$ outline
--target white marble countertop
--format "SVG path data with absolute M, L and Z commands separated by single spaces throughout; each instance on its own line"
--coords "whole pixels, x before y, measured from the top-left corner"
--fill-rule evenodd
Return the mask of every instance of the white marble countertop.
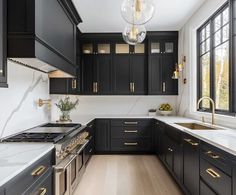
M 166 116 L 168 117 L 162 116 L 107 116 L 101 115 L 103 116 L 77 116 L 77 120 L 73 120 L 73 122 L 78 122 L 82 124 L 82 125 L 86 125 L 97 117 L 97 119 L 102 118 L 145 118 L 156 119 L 174 127 L 199 139 L 204 141 L 217 147 L 231 154 L 236 156 L 236 130 L 220 126 L 213 126 L 218 130 L 191 130 L 187 128 L 185 128 L 174 123 L 182 123 L 195 122 L 201 124 L 203 124 L 201 122 L 193 119 L 175 116 Z M 211 124 L 204 123 L 204 124 L 205 125 L 209 125 Z
M 9 181 L 17 175 L 35 162 L 54 148 L 54 145 L 50 143 L 0 143 L 0 187 Z

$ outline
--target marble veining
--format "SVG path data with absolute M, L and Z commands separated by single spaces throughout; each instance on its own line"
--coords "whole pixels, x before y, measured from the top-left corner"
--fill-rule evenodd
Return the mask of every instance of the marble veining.
M 25 169 L 31 165 L 50 151 L 54 148 L 54 145 L 50 143 L 1 143 L 0 146 L 0 186 L 2 186 L 13 178 Z
M 26 90 L 20 100 L 17 106 L 15 107 L 7 118 L 5 122 L 1 131 L 0 138 L 0 140 L 3 136 L 7 126 L 11 121 L 12 117 L 13 119 L 14 114 L 18 112 L 22 106 L 24 102 L 30 93 L 32 93 L 37 86 L 42 82 L 46 83 L 48 82 L 48 78 L 44 78 L 43 74 L 39 75 L 36 79 L 36 71 L 33 72 L 32 81 L 30 85 Z

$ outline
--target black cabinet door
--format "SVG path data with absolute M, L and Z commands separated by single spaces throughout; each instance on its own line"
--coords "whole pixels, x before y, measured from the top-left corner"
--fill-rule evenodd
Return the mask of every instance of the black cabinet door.
M 181 184 L 183 181 L 183 150 L 182 145 L 177 144 L 179 143 L 174 143 L 173 146 L 173 172 L 176 177 L 177 177 Z
M 69 83 L 68 79 L 64 78 L 50 78 L 50 94 L 68 94 L 69 85 L 68 81 Z
M 200 176 L 199 169 L 199 141 L 192 137 L 187 135 L 186 134 L 183 138 L 183 142 L 184 162 L 184 175 L 183 182 L 185 187 L 191 195 L 199 195 L 199 174 Z
M 82 60 L 82 65 L 83 79 L 82 83 L 83 87 L 82 92 L 83 90 L 83 94 L 92 94 L 96 91 L 94 91 L 94 86 L 95 68 L 94 55 L 92 54 L 90 55 L 83 55 Z
M 97 120 L 96 121 L 95 140 L 95 150 L 98 152 L 106 152 L 110 151 L 110 120 L 99 119 Z
M 103 95 L 107 95 L 112 94 L 112 60 L 111 55 L 96 55 L 96 65 L 97 63 L 96 69 L 97 81 L 96 79 L 97 84 L 97 88 L 98 94 Z
M 128 95 L 131 93 L 130 86 L 131 81 L 130 74 L 130 60 L 129 55 L 117 55 L 115 56 L 114 57 L 114 62 L 113 60 L 114 66 L 114 86 L 115 94 L 122 95 Z
M 132 93 L 136 95 L 143 95 L 147 94 L 147 70 L 146 59 L 145 55 L 141 55 L 135 54 L 133 55 L 131 55 L 130 63 L 131 67 L 131 79 L 133 83 L 133 91 Z
M 6 53 L 7 48 L 7 44 L 6 39 L 7 39 L 6 35 L 7 27 L 6 20 L 7 16 L 6 9 L 7 11 L 6 4 L 7 0 L 0 0 L 0 12 L 1 16 L 0 29 L 0 87 L 7 87 L 7 51 Z
M 149 56 L 148 75 L 148 93 L 151 95 L 158 95 L 162 94 L 162 67 L 161 62 L 162 64 L 162 59 L 161 55 L 151 55 L 153 56 Z
M 79 82 L 78 78 L 71 78 L 67 79 L 68 81 L 68 94 L 75 94 L 73 95 L 79 94 L 80 86 L 79 87 Z
M 170 95 L 178 95 L 178 80 L 172 79 L 173 73 L 175 69 L 175 63 L 177 62 L 175 56 L 170 54 L 164 54 L 162 58 L 162 80 L 163 94 Z

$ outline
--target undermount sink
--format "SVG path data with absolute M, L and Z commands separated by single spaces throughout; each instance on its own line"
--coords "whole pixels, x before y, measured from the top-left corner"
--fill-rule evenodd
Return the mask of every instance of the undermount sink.
M 197 123 L 175 123 L 175 124 L 189 129 L 194 130 L 217 130 L 216 128 L 207 126 L 206 125 L 202 125 Z

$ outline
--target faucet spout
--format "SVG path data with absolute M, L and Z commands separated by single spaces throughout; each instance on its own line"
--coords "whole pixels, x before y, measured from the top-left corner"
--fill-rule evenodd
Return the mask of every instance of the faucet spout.
M 201 108 L 200 107 L 200 103 L 204 100 L 209 100 L 210 104 L 211 102 L 212 108 L 211 106 L 212 110 L 212 125 L 216 124 L 215 123 L 215 104 L 214 100 L 208 97 L 203 97 L 199 99 L 197 105 L 197 109 Z

